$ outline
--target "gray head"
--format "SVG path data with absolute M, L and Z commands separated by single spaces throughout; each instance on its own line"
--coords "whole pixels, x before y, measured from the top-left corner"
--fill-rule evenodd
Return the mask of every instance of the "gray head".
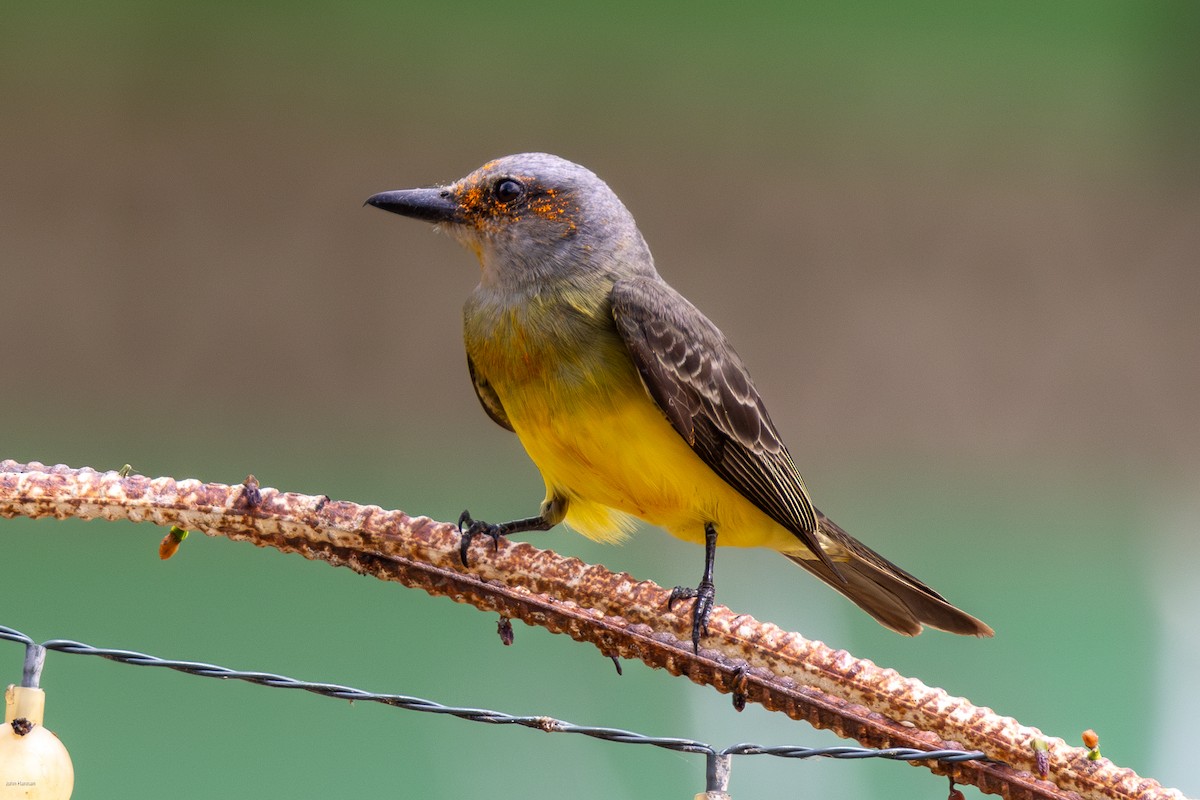
M 479 257 L 483 270 L 483 282 L 507 288 L 536 285 L 555 279 L 592 278 L 604 275 L 653 274 L 652 259 L 631 215 L 610 188 L 590 170 L 556 156 L 542 153 L 524 153 L 493 160 L 463 178 L 447 186 L 384 192 L 368 198 L 367 203 L 385 210 L 438 224 Z

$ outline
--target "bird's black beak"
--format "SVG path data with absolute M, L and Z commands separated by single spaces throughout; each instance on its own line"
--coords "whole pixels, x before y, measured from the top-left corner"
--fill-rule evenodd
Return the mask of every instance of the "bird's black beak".
M 365 203 L 381 209 L 409 217 L 435 223 L 444 222 L 458 222 L 463 220 L 462 210 L 450 190 L 441 188 L 421 188 L 389 191 L 376 194 L 368 198 Z

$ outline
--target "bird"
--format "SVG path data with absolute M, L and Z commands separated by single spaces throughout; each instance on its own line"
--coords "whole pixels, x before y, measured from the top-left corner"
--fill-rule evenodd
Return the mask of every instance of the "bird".
M 772 548 L 838 591 L 887 628 L 911 637 L 929 626 L 960 635 L 993 636 L 993 629 L 856 539 L 815 508 L 807 488 L 744 363 L 716 325 L 658 274 L 652 254 L 631 213 L 603 180 L 583 166 L 548 153 L 522 153 L 495 159 L 450 184 L 380 192 L 365 201 L 373 207 L 430 223 L 462 244 L 479 262 L 481 278 L 463 306 L 464 338 L 469 376 L 481 406 L 494 423 L 514 433 L 541 474 L 547 492 L 537 515 L 498 524 L 476 520 L 465 510 L 458 520 L 463 565 L 473 539 L 548 530 L 561 523 L 596 541 L 619 543 L 636 527 L 635 517 L 704 548 L 704 568 L 698 585 L 673 589 L 667 607 L 693 599 L 690 634 L 697 653 L 715 604 L 714 563 L 717 546 Z

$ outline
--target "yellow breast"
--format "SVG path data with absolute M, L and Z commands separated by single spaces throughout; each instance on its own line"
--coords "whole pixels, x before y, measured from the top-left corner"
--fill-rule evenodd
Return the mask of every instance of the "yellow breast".
M 765 546 L 784 551 L 800 549 L 798 540 L 754 506 L 709 468 L 674 429 L 646 391 L 629 360 L 594 375 L 592 381 L 574 385 L 553 381 L 524 382 L 520 387 L 507 387 L 501 398 L 521 442 L 543 476 L 549 497 L 560 495 L 569 499 L 566 522 L 581 533 L 597 540 L 619 540 L 628 530 L 627 514 L 664 528 L 681 539 L 703 544 L 705 523 L 716 523 L 720 545 Z
M 633 526 L 629 516 L 640 518 L 690 542 L 703 543 L 705 523 L 716 524 L 719 545 L 767 547 L 784 552 L 805 553 L 797 538 L 758 509 L 711 470 L 678 434 L 647 392 L 624 345 L 605 313 L 569 316 L 527 306 L 493 318 L 485 329 L 469 312 L 466 341 L 473 364 L 495 390 L 518 437 L 544 478 L 548 499 L 558 496 L 568 499 L 566 523 L 591 539 L 620 541 Z

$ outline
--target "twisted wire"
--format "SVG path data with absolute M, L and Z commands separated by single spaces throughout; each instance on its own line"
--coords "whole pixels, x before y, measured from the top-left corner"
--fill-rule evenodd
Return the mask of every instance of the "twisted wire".
M 616 728 L 575 724 L 544 715 L 515 715 L 489 709 L 449 706 L 430 700 L 401 694 L 379 693 L 332 683 L 306 681 L 267 672 L 238 670 L 214 664 L 163 658 L 130 650 L 97 647 L 69 639 L 52 639 L 39 644 L 46 649 L 69 654 L 96 656 L 128 665 L 164 668 L 196 676 L 241 681 L 274 688 L 300 690 L 328 697 L 361 702 L 372 702 L 407 710 L 447 715 L 475 722 L 526 727 L 550 733 L 571 733 L 612 742 L 653 746 L 679 752 L 703 754 L 710 759 L 739 755 L 763 755 L 795 759 L 826 758 L 848 760 L 879 758 L 902 761 L 935 760 L 958 762 L 987 759 L 981 751 L 940 750 L 928 751 L 906 748 L 875 749 L 852 746 L 837 746 L 814 748 L 791 745 L 768 746 L 754 743 L 740 743 L 719 749 L 708 743 L 686 738 L 652 736 Z M 32 647 L 38 644 L 22 632 L 0 625 L 0 638 Z

